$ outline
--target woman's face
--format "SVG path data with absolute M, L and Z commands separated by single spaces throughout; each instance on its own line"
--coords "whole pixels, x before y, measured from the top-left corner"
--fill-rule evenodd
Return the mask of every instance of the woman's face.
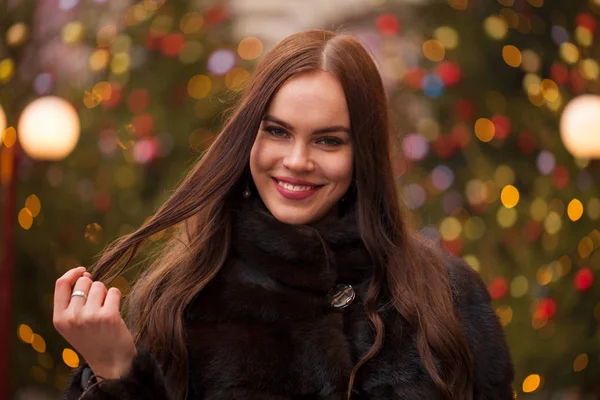
M 290 224 L 307 224 L 337 213 L 337 204 L 351 184 L 353 167 L 353 146 L 351 140 L 349 115 L 345 95 L 339 83 L 330 73 L 315 71 L 294 77 L 287 81 L 274 96 L 268 110 L 263 119 L 251 151 L 250 166 L 252 177 L 263 203 L 279 221 Z

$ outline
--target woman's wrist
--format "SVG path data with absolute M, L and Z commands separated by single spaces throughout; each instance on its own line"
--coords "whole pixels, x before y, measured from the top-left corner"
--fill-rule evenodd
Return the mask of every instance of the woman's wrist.
M 128 357 L 124 357 L 124 359 L 116 364 L 108 365 L 89 365 L 92 371 L 98 380 L 105 379 L 118 379 L 127 374 L 130 369 L 137 352 L 136 352 Z

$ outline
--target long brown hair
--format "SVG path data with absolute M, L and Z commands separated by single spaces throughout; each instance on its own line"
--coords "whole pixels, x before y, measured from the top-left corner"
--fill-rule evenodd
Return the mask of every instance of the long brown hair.
M 205 153 L 187 174 L 170 197 L 146 223 L 132 233 L 124 236 L 107 246 L 93 266 L 94 278 L 108 282 L 122 272 L 149 237 L 171 227 L 174 232 L 126 298 L 129 312 L 129 324 L 136 342 L 151 351 L 162 365 L 166 378 L 175 398 L 185 398 L 188 374 L 183 321 L 185 308 L 218 272 L 229 254 L 231 225 L 229 210 L 232 198 L 239 195 L 248 176 L 250 152 L 262 118 L 274 94 L 291 77 L 304 72 L 322 70 L 330 73 L 340 81 L 346 96 L 354 145 L 354 167 L 358 225 L 366 247 L 373 260 L 373 277 L 364 306 L 376 333 L 374 344 L 354 367 L 348 385 L 348 399 L 358 370 L 382 348 L 385 328 L 377 305 L 385 292 L 389 302 L 415 330 L 418 349 L 425 368 L 446 399 L 472 399 L 472 363 L 469 347 L 454 312 L 446 268 L 433 245 L 425 243 L 408 225 L 404 207 L 399 198 L 391 164 L 391 151 L 386 94 L 379 73 L 369 53 L 350 35 L 323 30 L 310 30 L 291 35 L 275 45 L 257 65 L 238 104 L 225 123 L 221 132 Z

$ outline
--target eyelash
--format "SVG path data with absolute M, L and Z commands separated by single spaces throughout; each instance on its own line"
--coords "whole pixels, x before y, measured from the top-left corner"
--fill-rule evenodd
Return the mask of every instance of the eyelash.
M 263 129 L 268 132 L 270 134 L 275 137 L 280 137 L 282 136 L 277 134 L 273 131 L 280 131 L 284 133 L 288 133 L 286 131 L 281 128 L 277 127 L 267 127 Z M 338 146 L 344 143 L 340 139 L 333 137 L 325 137 L 318 140 L 321 140 L 328 139 L 336 141 L 334 142 L 336 143 L 328 144 L 324 144 L 327 146 Z

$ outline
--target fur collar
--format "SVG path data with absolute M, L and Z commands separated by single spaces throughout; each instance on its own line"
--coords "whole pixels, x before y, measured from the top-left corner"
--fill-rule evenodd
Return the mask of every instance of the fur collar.
M 339 283 L 355 285 L 363 282 L 371 277 L 372 269 L 369 255 L 363 243 L 358 227 L 356 201 L 349 204 L 339 217 L 322 220 L 306 225 L 293 225 L 282 223 L 271 214 L 257 194 L 251 198 L 240 201 L 232 212 L 232 251 L 252 267 L 255 278 L 272 279 L 285 286 L 319 292 L 326 292 Z

